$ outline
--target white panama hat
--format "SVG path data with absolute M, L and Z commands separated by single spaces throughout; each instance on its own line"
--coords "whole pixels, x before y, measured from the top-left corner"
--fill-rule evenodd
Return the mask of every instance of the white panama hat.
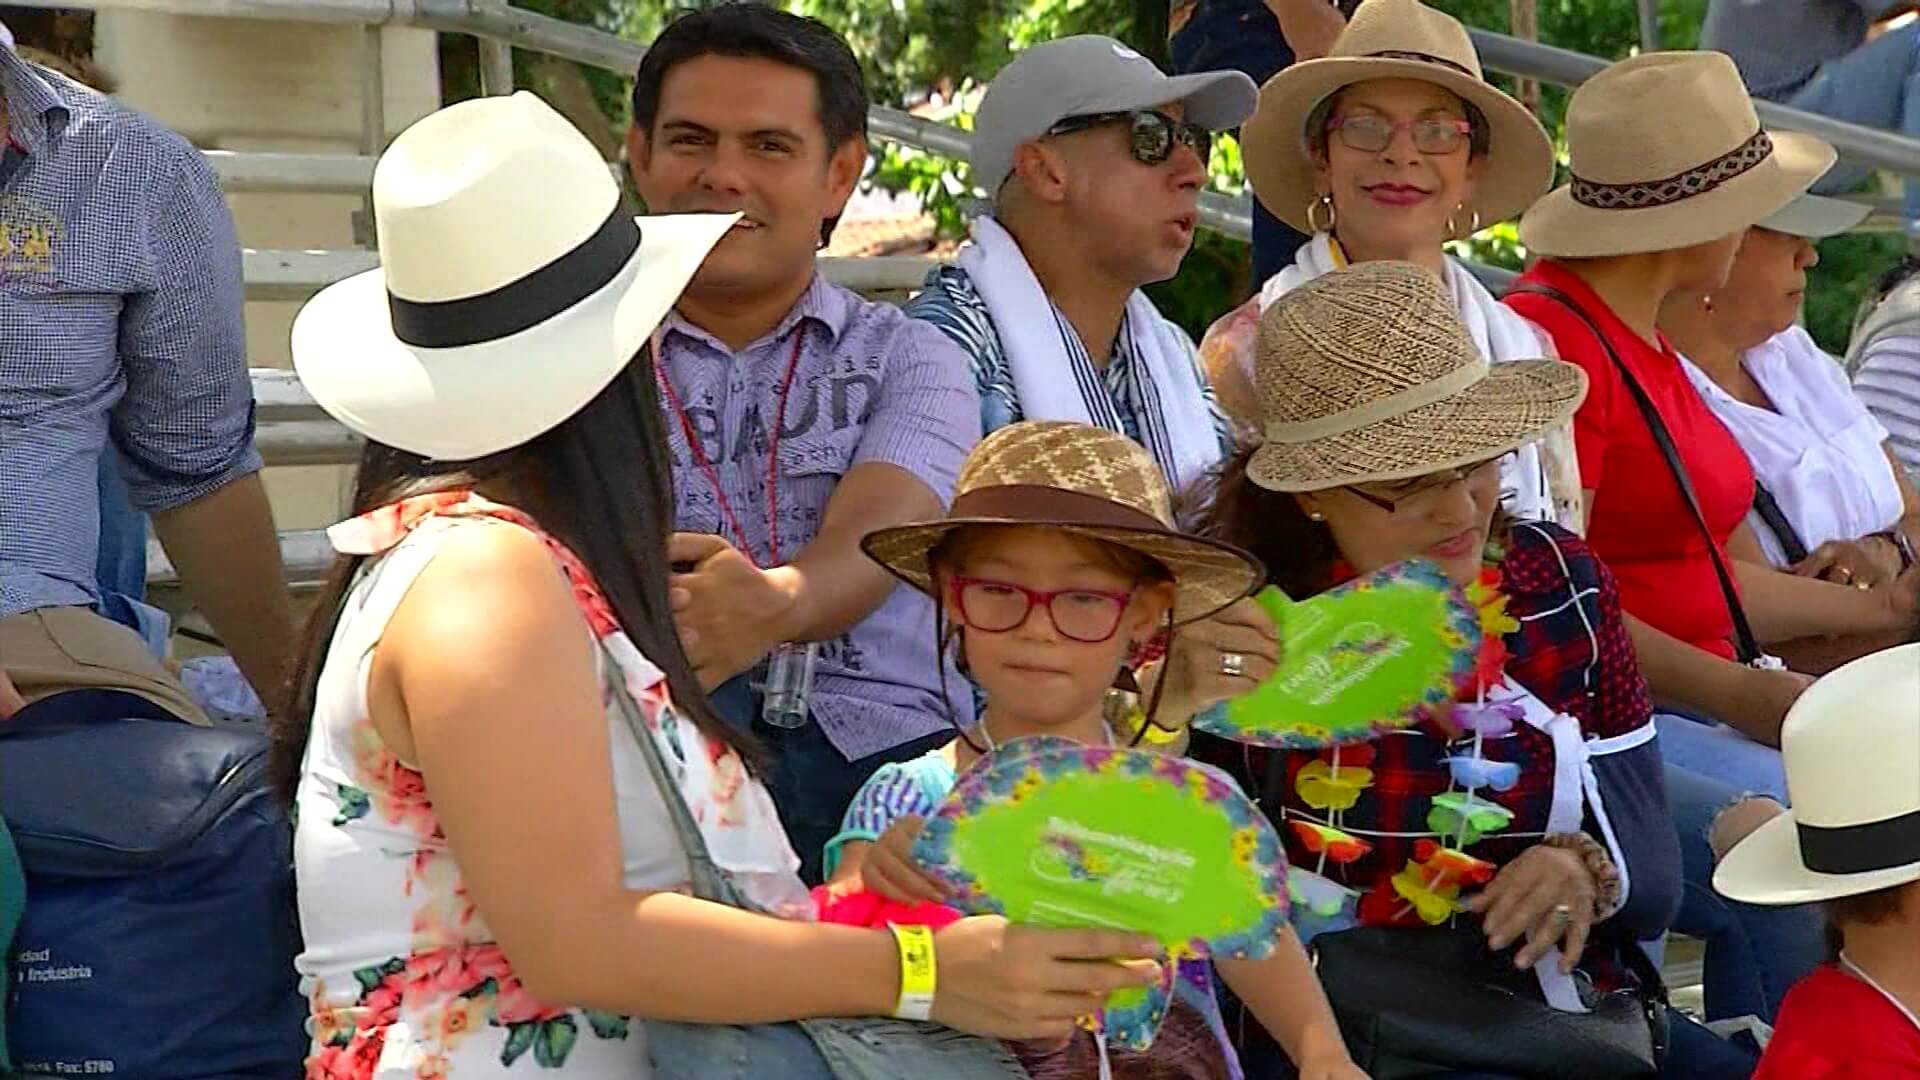
M 592 400 L 630 363 L 737 215 L 702 214 L 632 218 L 621 211 L 619 186 L 589 140 L 538 96 L 523 92 L 465 101 L 427 116 L 398 136 L 376 165 L 372 192 L 382 266 L 331 285 L 304 305 L 291 329 L 294 366 L 306 388 L 327 413 L 371 440 L 438 460 L 465 461 L 521 445 L 565 421 Z
M 1873 653 L 1837 669 L 1806 690 L 1791 709 L 1782 728 L 1782 750 L 1793 808 L 1762 825 L 1725 856 L 1714 874 L 1714 888 L 1732 899 L 1761 904 L 1795 904 L 1836 899 L 1920 881 L 1920 644 L 1909 644 Z

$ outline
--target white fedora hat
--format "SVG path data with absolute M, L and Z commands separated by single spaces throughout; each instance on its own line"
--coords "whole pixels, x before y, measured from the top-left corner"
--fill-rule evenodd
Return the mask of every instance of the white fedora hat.
M 382 266 L 328 286 L 302 308 L 291 330 L 295 370 L 316 401 L 334 418 L 373 441 L 439 460 L 469 460 L 517 446 L 555 427 L 585 406 L 628 365 L 737 215 L 688 215 L 632 218 L 621 211 L 619 186 L 589 140 L 536 95 L 524 92 L 461 102 L 422 119 L 397 137 L 376 165 L 372 189 Z
M 1794 904 L 1834 899 L 1920 881 L 1920 643 L 1874 653 L 1837 669 L 1806 690 L 1789 712 L 1782 729 L 1782 748 L 1793 809 L 1767 822 L 1728 853 L 1714 873 L 1714 888 L 1732 899 L 1760 904 Z

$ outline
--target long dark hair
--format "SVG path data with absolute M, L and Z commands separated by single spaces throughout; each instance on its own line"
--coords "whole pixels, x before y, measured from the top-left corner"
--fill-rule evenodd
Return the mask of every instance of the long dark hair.
M 582 559 L 636 647 L 664 672 L 677 709 L 707 736 L 739 749 L 751 762 L 759 750 L 749 737 L 728 727 L 713 711 L 682 648 L 667 601 L 667 543 L 674 517 L 667 451 L 649 348 L 643 346 L 633 362 L 587 405 L 563 423 L 527 443 L 495 455 L 463 462 L 435 461 L 379 444 L 368 444 L 359 469 L 352 512 L 361 514 L 408 497 L 493 483 L 508 486 L 520 508 Z M 292 795 L 308 740 L 318 683 L 345 597 L 363 560 L 357 557 L 338 560 L 309 620 L 301 656 L 273 728 L 273 775 L 282 792 Z
M 1313 521 L 1292 494 L 1266 489 L 1250 479 L 1246 472 L 1255 448 L 1239 450 L 1185 495 L 1182 501 L 1200 508 L 1186 519 L 1197 534 L 1228 543 L 1257 556 L 1268 569 L 1268 583 L 1278 587 L 1291 598 L 1300 599 L 1321 592 L 1333 584 L 1333 570 L 1340 553 L 1325 523 Z

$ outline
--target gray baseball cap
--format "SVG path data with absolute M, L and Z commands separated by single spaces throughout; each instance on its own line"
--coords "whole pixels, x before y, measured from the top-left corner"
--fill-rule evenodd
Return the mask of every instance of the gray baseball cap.
M 998 74 L 987 90 L 975 118 L 971 157 L 974 182 L 993 195 L 1012 170 L 1015 151 L 1021 144 L 1044 135 L 1054 125 L 1070 117 L 1153 108 L 1178 102 L 1184 104 L 1186 120 L 1213 131 L 1235 128 L 1251 116 L 1258 103 L 1258 88 L 1248 76 L 1238 71 L 1219 71 L 1168 77 L 1150 60 L 1111 37 L 1079 34 L 1026 48 Z

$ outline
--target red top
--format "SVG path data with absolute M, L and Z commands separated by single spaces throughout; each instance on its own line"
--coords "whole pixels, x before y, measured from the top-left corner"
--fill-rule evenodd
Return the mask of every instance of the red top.
M 1590 392 L 1573 421 L 1582 488 L 1595 492 L 1588 506 L 1587 540 L 1616 576 L 1625 610 L 1675 637 L 1726 658 L 1734 658 L 1732 620 L 1708 548 L 1631 393 L 1591 330 L 1561 304 L 1544 296 L 1515 293 L 1504 301 L 1551 334 L 1561 359 L 1578 364 L 1589 375 Z M 1583 281 L 1551 261 L 1543 260 L 1521 278 L 1558 288 L 1592 317 L 1654 403 L 1678 449 L 1724 558 L 1726 541 L 1751 508 L 1755 484 L 1750 462 L 1736 440 L 1695 390 L 1664 337 L 1658 351 L 1629 329 Z
M 1752 1080 L 1892 1080 L 1920 1076 L 1920 1028 L 1879 991 L 1837 967 L 1822 967 L 1792 988 L 1781 1006 L 1774 1035 Z

